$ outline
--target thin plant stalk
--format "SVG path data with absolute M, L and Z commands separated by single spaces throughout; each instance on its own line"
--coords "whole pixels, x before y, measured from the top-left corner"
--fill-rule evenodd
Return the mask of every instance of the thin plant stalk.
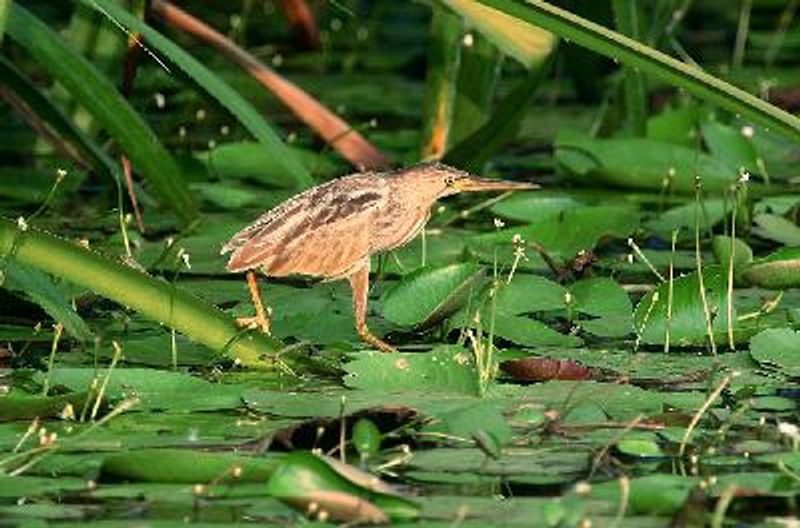
M 705 288 L 703 273 L 702 258 L 700 248 L 700 231 L 699 224 L 701 186 L 698 179 L 696 188 L 695 227 L 695 258 L 698 277 L 699 292 L 703 308 L 706 325 L 707 334 L 713 355 L 717 355 L 716 345 L 713 330 L 712 321 Z
M 43 398 L 47 396 L 49 391 L 52 374 L 54 366 L 54 360 L 58 347 L 59 342 L 65 327 L 60 323 L 56 323 L 54 326 L 54 335 L 48 360 L 47 374 L 43 383 L 42 394 Z
M 626 67 L 624 73 L 624 81 L 623 86 L 626 116 L 629 124 L 635 135 L 643 136 L 646 131 L 647 109 L 647 97 L 644 77 L 639 69 Z M 642 41 L 642 28 L 640 0 L 613 0 L 612 5 L 617 31 L 637 41 Z
M 664 353 L 668 353 L 670 348 L 671 334 L 671 326 L 673 314 L 674 286 L 674 261 L 677 239 L 679 230 L 675 228 L 672 232 L 671 241 L 671 250 L 668 275 L 668 288 L 667 311 L 665 326 L 665 334 Z
M 734 188 L 734 196 L 732 208 L 731 225 L 730 250 L 727 273 L 726 303 L 727 315 L 727 329 L 728 345 L 730 350 L 735 350 L 735 345 L 733 323 L 733 309 L 734 279 L 734 267 L 736 243 L 736 234 L 738 191 Z
M 741 0 L 741 4 L 739 13 L 739 17 L 732 61 L 732 64 L 736 69 L 742 66 L 745 53 L 747 39 L 749 31 L 751 10 L 752 6 L 752 0 Z

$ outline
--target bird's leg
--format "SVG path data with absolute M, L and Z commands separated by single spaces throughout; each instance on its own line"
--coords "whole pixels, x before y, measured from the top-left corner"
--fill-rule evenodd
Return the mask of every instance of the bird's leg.
M 237 318 L 237 322 L 240 326 L 249 327 L 256 325 L 261 328 L 264 333 L 271 335 L 270 322 L 267 315 L 267 312 L 262 302 L 259 285 L 258 285 L 256 272 L 252 270 L 248 270 L 246 275 L 248 286 L 256 313 L 255 317 L 249 317 Z
M 369 284 L 369 264 L 368 262 L 348 277 L 351 285 L 353 298 L 353 305 L 356 329 L 361 340 L 366 343 L 383 352 L 396 352 L 396 349 L 382 340 L 372 334 L 369 330 L 366 323 L 367 307 Z

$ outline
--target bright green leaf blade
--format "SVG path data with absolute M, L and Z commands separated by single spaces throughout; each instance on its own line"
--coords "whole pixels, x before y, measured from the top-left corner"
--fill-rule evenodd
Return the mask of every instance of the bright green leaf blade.
M 432 268 L 426 267 L 408 275 L 386 292 L 383 299 L 383 316 L 395 323 L 408 326 L 428 324 L 442 319 L 460 308 L 477 289 L 480 282 L 485 275 L 481 267 L 472 263 L 461 263 Z
M 619 316 L 630 316 L 632 312 L 632 305 L 628 295 L 619 283 L 610 278 L 602 277 L 581 280 L 571 285 L 569 289 L 572 295 L 571 309 L 587 315 L 598 317 Z
M 500 313 L 510 315 L 516 315 L 546 311 L 566 309 L 566 301 L 567 289 L 555 282 L 542 276 L 517 274 L 511 281 L 496 292 L 496 310 Z
M 17 5 L 13 4 L 8 21 L 7 34 L 27 51 L 80 101 L 117 141 L 136 167 L 143 173 L 158 194 L 163 204 L 171 208 L 185 221 L 191 220 L 196 214 L 194 203 L 178 166 L 142 118 L 119 93 L 110 81 L 102 75 L 85 59 L 71 50 L 61 37 L 28 11 Z
M 717 122 L 707 122 L 702 124 L 701 129 L 703 137 L 712 155 L 728 163 L 737 173 L 743 170 L 755 173 L 759 172 L 758 161 L 758 153 L 751 139 L 746 138 L 741 131 Z
M 103 460 L 100 470 L 100 479 L 133 481 L 193 484 L 213 482 L 227 483 L 242 482 L 266 482 L 273 473 L 280 461 L 274 458 L 258 457 L 247 457 L 226 453 L 211 453 L 195 451 L 187 449 L 143 449 L 108 455 Z
M 354 446 L 360 455 L 365 458 L 373 456 L 379 452 L 382 440 L 382 436 L 380 431 L 374 422 L 366 418 L 362 418 L 357 421 L 353 427 L 352 436 L 352 441 Z
M 444 4 L 463 17 L 468 24 L 474 27 L 506 54 L 512 57 L 528 68 L 541 61 L 551 53 L 555 45 L 555 38 L 553 34 L 538 27 L 524 22 L 499 10 L 490 8 L 472 0 L 441 0 Z
M 767 213 L 756 215 L 753 220 L 756 225 L 753 228 L 753 233 L 765 238 L 781 243 L 788 246 L 800 246 L 800 227 L 792 221 L 782 216 Z
M 142 34 L 150 47 L 165 56 L 187 74 L 197 85 L 205 90 L 234 115 L 261 144 L 264 149 L 271 155 L 287 174 L 294 178 L 298 186 L 307 187 L 313 183 L 311 176 L 270 126 L 261 117 L 254 107 L 210 70 L 172 41 L 117 5 L 112 0 L 80 0 L 83 4 L 92 7 L 93 2 L 102 7 L 114 21 L 134 33 Z
M 800 140 L 800 119 L 763 100 L 711 75 L 696 67 L 685 64 L 661 52 L 567 11 L 542 0 L 477 0 L 482 4 L 491 7 L 552 32 L 577 44 L 617 60 L 624 65 L 640 70 L 723 108 L 735 114 L 739 114 L 765 127 L 776 130 L 795 140 Z
M 220 353 L 228 354 L 242 362 L 253 366 L 264 365 L 264 357 L 277 349 L 277 342 L 262 334 L 243 334 L 232 319 L 226 316 L 220 310 L 177 288 L 171 287 L 163 280 L 157 279 L 130 267 L 108 259 L 77 245 L 29 228 L 22 232 L 16 223 L 0 219 L 0 258 L 12 258 L 16 261 L 69 281 L 139 311 L 147 317 L 176 329 L 196 341 Z

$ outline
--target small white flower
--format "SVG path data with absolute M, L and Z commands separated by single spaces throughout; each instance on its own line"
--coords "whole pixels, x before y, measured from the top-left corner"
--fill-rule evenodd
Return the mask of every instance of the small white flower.
M 17 223 L 18 227 L 21 231 L 25 231 L 28 229 L 28 225 L 24 217 L 20 216 L 19 218 L 18 216 Z
M 196 112 L 195 117 L 197 121 L 201 121 L 205 119 L 207 115 L 205 110 L 203 109 L 198 109 Z
M 473 46 L 474 42 L 474 37 L 472 33 L 466 33 L 463 37 L 462 42 L 463 46 L 468 48 Z
M 159 109 L 163 109 L 165 107 L 166 103 L 166 98 L 164 94 L 160 93 L 155 93 L 154 96 L 155 103 L 157 108 Z
M 505 225 L 504 221 L 499 218 L 494 218 L 493 220 L 494 226 L 498 229 L 500 229 L 504 227 Z
M 744 137 L 749 139 L 753 137 L 755 132 L 755 128 L 749 125 L 746 125 L 741 128 L 741 133 Z

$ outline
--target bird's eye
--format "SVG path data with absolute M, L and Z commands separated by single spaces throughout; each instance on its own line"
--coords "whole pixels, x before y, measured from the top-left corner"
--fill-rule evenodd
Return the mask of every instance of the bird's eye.
M 454 185 L 456 180 L 455 176 L 449 175 L 450 176 L 446 176 L 444 181 L 446 186 L 450 187 Z

